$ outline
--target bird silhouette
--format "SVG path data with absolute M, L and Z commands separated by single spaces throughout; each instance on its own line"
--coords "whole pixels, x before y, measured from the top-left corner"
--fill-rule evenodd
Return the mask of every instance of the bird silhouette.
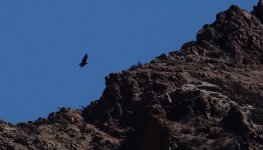
M 81 68 L 85 66 L 87 63 L 88 55 L 86 53 L 85 55 L 82 59 L 81 63 L 79 64 Z

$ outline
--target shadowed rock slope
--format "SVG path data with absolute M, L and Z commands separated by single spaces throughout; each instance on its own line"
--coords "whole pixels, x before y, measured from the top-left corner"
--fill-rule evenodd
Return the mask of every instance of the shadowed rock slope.
M 40 118 L 33 122 L 21 123 L 14 125 L 4 122 L 0 122 L 0 149 L 100 149 L 155 150 L 214 149 L 244 150 L 249 149 L 263 149 L 263 36 L 263 5 L 261 0 L 251 13 L 245 11 L 236 6 L 232 6 L 227 10 L 218 14 L 214 23 L 204 26 L 197 34 L 196 41 L 185 43 L 180 50 L 172 52 L 167 55 L 163 54 L 147 64 L 139 64 L 119 73 L 113 73 L 106 77 L 106 87 L 100 99 L 93 102 L 82 110 L 75 110 L 68 108 L 63 108 L 57 112 L 51 113 L 47 119 Z

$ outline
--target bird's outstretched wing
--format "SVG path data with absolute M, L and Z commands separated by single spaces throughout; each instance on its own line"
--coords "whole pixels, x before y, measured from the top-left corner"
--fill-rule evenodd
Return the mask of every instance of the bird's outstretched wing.
M 86 53 L 82 60 L 82 63 L 87 63 L 88 55 Z

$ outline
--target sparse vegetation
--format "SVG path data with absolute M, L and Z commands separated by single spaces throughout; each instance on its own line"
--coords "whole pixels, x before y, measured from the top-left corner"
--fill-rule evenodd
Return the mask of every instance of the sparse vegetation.
M 130 69 L 133 70 L 139 68 L 143 66 L 141 62 L 139 60 L 136 65 L 131 66 Z

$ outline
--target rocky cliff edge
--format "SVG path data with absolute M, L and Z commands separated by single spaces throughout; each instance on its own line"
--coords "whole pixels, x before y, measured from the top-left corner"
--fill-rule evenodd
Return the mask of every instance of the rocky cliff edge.
M 40 118 L 33 122 L 20 123 L 15 125 L 5 122 L 0 122 L 0 149 L 100 149 L 123 149 L 132 150 L 136 149 L 149 150 L 196 149 L 227 149 L 231 150 L 256 149 L 263 149 L 263 45 L 263 4 L 261 0 L 251 13 L 241 9 L 237 6 L 232 6 L 227 10 L 218 14 L 214 23 L 205 25 L 197 32 L 196 40 L 184 44 L 180 50 L 161 55 L 147 64 L 137 64 L 126 70 L 119 73 L 112 73 L 106 77 L 106 87 L 100 99 L 93 102 L 81 111 L 68 108 L 63 108 L 56 112 L 51 113 L 48 118 Z

